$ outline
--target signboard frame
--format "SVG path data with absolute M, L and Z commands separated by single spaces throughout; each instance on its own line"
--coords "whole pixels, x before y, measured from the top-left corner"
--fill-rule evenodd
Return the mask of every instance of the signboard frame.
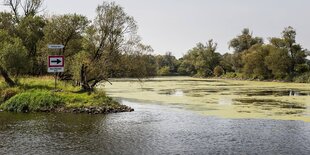
M 48 56 L 48 72 L 51 73 L 64 72 L 64 66 L 65 62 L 64 57 L 63 55 L 50 55 L 52 56 Z M 58 64 L 54 64 L 50 63 L 52 62 L 52 59 L 57 59 L 57 62 L 60 58 L 60 62 L 59 66 Z

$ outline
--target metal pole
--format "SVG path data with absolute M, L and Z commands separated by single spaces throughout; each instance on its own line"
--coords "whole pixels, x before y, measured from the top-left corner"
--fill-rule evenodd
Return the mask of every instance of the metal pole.
M 57 72 L 55 72 L 55 90 L 56 92 L 57 84 Z

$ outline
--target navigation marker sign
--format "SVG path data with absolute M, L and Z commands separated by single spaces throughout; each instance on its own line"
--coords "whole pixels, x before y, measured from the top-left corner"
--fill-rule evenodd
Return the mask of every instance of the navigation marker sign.
M 48 59 L 48 72 L 51 73 L 60 72 L 64 72 L 64 56 L 60 56 L 58 55 L 56 56 L 49 56 Z
M 48 47 L 50 49 L 63 49 L 64 47 L 64 45 L 58 44 L 49 44 Z

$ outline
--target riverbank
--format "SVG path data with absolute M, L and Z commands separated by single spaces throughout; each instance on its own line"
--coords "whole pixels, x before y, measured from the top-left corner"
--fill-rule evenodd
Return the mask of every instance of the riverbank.
M 120 112 L 130 112 L 135 110 L 133 108 L 121 104 L 112 99 L 111 97 L 107 96 L 103 90 L 96 90 L 92 93 L 86 92 L 81 92 L 79 87 L 75 87 L 67 82 L 57 81 L 57 88 L 55 91 L 54 85 L 54 81 L 53 77 L 46 76 L 44 77 L 32 77 L 20 78 L 18 86 L 14 87 L 8 87 L 1 78 L 0 81 L 0 111 L 19 112 L 27 113 L 30 112 L 53 112 L 76 113 L 101 114 L 115 113 Z

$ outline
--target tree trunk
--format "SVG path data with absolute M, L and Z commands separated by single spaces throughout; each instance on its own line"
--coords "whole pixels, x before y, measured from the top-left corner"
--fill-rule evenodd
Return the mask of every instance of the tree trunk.
M 15 86 L 16 84 L 9 76 L 6 70 L 1 66 L 0 67 L 0 72 L 4 79 L 7 84 L 11 87 Z
M 87 91 L 91 91 L 91 88 L 87 80 L 86 73 L 87 66 L 86 66 L 83 64 L 82 64 L 80 72 L 80 81 L 81 79 L 82 90 Z

